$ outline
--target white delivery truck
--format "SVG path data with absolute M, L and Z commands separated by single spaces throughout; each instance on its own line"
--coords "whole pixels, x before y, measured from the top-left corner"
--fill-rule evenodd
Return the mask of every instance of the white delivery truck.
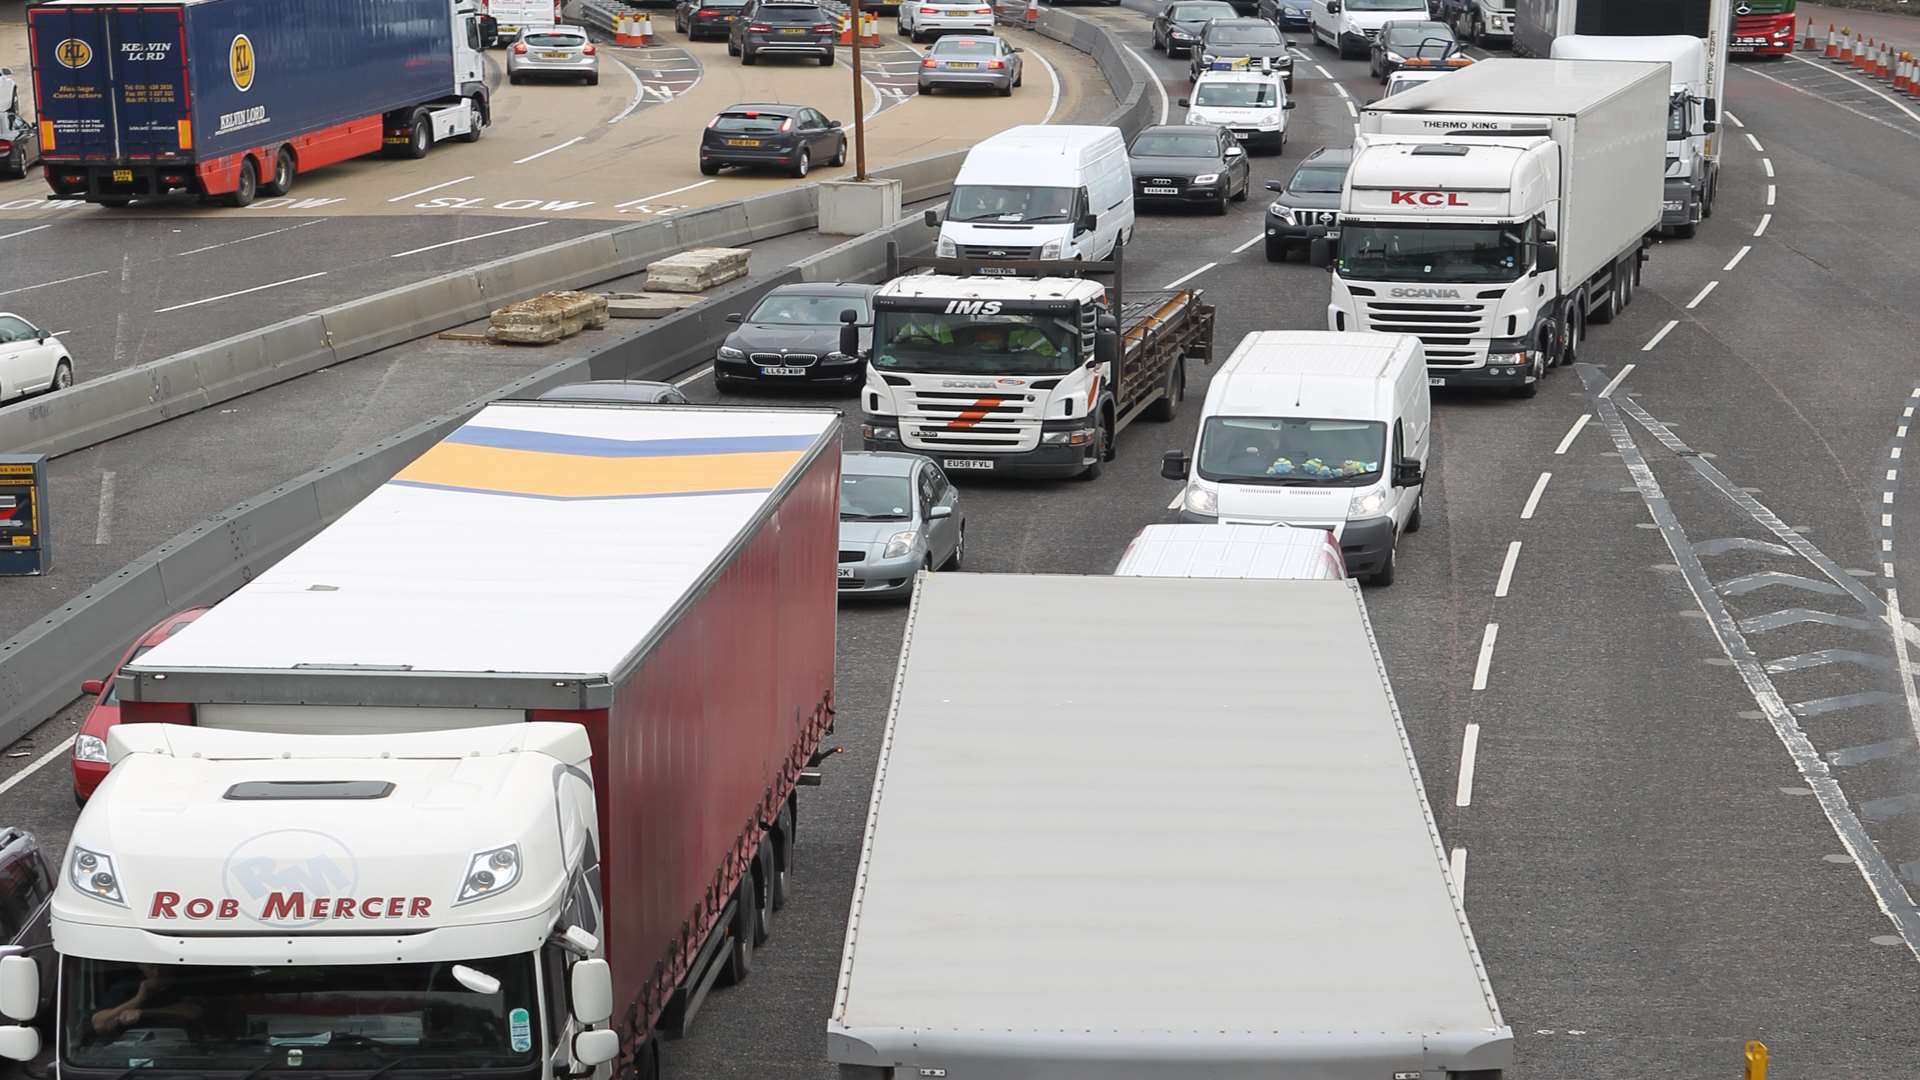
M 1513 1067 L 1513 1041 L 1478 953 L 1358 589 L 1352 582 L 944 573 L 923 577 L 911 610 L 875 780 L 827 1035 L 827 1054 L 845 1080 L 1117 1080 L 1248 1080 L 1254 1078 L 1496 1080 Z M 1063 634 L 1076 643 L 1076 677 L 1062 679 L 1057 648 Z
M 1135 223 L 1132 176 L 1124 137 L 1118 128 L 1080 125 L 1019 125 L 994 135 L 972 147 L 958 171 L 936 242 L 936 255 L 981 260 L 1108 259 L 1117 246 L 1131 239 Z
M 1718 179 L 1717 103 L 1712 96 L 1706 46 L 1701 39 L 1687 35 L 1609 36 L 1568 35 L 1557 38 L 1552 45 L 1552 59 L 1635 61 L 1668 64 L 1671 74 L 1666 140 L 1665 183 L 1661 228 L 1683 239 L 1694 236 L 1699 223 L 1712 214 Z
M 1431 385 L 1500 388 L 1531 397 L 1550 366 L 1574 362 L 1587 322 L 1605 323 L 1629 303 L 1653 232 L 1661 219 L 1669 76 L 1665 64 L 1494 58 L 1369 105 L 1361 112 L 1352 165 L 1343 190 L 1337 234 L 1313 241 L 1310 258 L 1333 271 L 1328 328 L 1414 334 L 1422 338 Z
M 1685 35 L 1701 39 L 1705 50 L 1707 92 L 1703 95 L 1715 104 L 1724 100 L 1725 75 L 1736 12 L 1733 0 L 1584 0 L 1518 0 L 1513 20 L 1512 51 L 1518 57 L 1551 58 L 1554 40 L 1564 36 L 1633 37 Z M 1717 138 L 1708 138 L 1707 154 L 1718 162 Z M 1717 120 L 1715 112 L 1709 109 L 1706 119 Z M 1740 15 L 1740 20 L 1765 17 Z

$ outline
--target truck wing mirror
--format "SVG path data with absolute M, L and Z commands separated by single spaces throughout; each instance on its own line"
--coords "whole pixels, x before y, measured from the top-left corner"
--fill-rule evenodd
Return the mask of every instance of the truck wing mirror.
M 1539 233 L 1539 242 L 1543 244 L 1552 244 L 1557 243 L 1557 233 L 1554 229 L 1548 228 L 1542 228 Z
M 0 1059 L 4 1059 L 25 1062 L 31 1061 L 39 1056 L 42 1048 L 40 1035 L 37 1029 L 30 1026 L 0 1027 Z
M 1161 472 L 1163 478 L 1171 480 L 1188 480 L 1191 466 L 1189 456 L 1185 451 L 1173 450 L 1163 454 Z
M 580 1064 L 591 1068 L 613 1060 L 618 1055 L 620 1048 L 620 1037 L 618 1032 L 610 1028 L 601 1028 L 580 1033 L 574 1039 L 573 1056 Z
M 1557 271 L 1558 263 L 1557 245 L 1543 243 L 1539 248 L 1536 258 L 1536 270 L 1543 272 Z
M 40 994 L 40 978 L 38 966 L 34 960 L 24 955 L 15 954 L 0 957 L 0 1014 L 9 1019 L 25 1023 L 33 1020 L 38 1010 Z
M 1704 117 L 1709 121 L 1717 121 L 1717 99 L 1713 98 L 1705 98 L 1702 103 Z
M 613 1011 L 613 992 L 609 965 L 604 959 L 582 959 L 574 962 L 569 970 L 571 1007 L 575 1019 L 585 1025 L 605 1023 L 611 1016 Z
M 1714 134 L 1718 129 L 1718 125 L 1717 121 L 1710 119 L 1702 121 L 1702 134 Z
M 1117 319 L 1111 315 L 1103 315 L 1098 318 L 1096 325 L 1097 330 L 1102 333 L 1117 334 L 1119 328 Z
M 1418 486 L 1424 483 L 1424 470 L 1417 460 L 1403 459 L 1395 463 L 1392 476 L 1392 484 L 1396 487 L 1409 487 Z
M 1120 355 L 1119 334 L 1103 331 L 1096 335 L 1094 361 L 1096 365 L 1112 367 L 1117 376 Z
M 840 312 L 839 351 L 844 356 L 857 356 L 860 349 L 858 320 L 859 314 L 855 309 L 845 309 Z
M 1310 265 L 1321 268 L 1331 269 L 1332 264 L 1331 251 L 1331 242 L 1324 236 L 1312 238 L 1309 242 L 1309 261 Z
M 941 222 L 940 216 L 937 209 L 927 209 L 923 215 L 923 219 L 926 225 L 931 228 L 938 228 Z

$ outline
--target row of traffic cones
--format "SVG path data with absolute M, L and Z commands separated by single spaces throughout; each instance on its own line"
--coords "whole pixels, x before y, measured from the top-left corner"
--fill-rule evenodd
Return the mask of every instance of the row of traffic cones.
M 1920 62 L 1911 51 L 1894 49 L 1888 42 L 1877 42 L 1870 36 L 1862 37 L 1846 27 L 1836 27 L 1830 23 L 1823 56 L 1836 65 L 1851 67 L 1867 76 L 1890 80 L 1896 91 L 1920 96 Z
M 650 15 L 642 13 L 624 13 L 614 16 L 614 36 L 616 45 L 637 47 L 653 45 L 655 39 Z
M 860 29 L 860 44 L 864 47 L 878 47 L 880 43 L 880 35 L 877 15 L 862 11 Z M 839 44 L 850 45 L 854 42 L 850 14 L 842 14 L 837 17 L 839 28 Z

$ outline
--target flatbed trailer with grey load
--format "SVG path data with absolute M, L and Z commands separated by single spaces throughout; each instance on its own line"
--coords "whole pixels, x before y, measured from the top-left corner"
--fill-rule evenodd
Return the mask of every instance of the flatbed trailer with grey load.
M 1513 1068 L 1513 1041 L 1476 948 L 1357 587 L 1350 581 L 922 574 L 911 609 L 869 811 L 826 1044 L 843 1080 L 1282 1080 L 1498 1080 Z M 1060 663 L 1060 641 L 1075 641 L 1070 664 Z

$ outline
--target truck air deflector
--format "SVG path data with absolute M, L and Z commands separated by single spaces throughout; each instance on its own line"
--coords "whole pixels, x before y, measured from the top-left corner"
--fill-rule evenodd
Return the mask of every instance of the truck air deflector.
M 176 669 L 165 671 L 122 671 L 116 679 L 120 695 L 129 701 L 264 705 L 316 705 L 472 709 L 477 702 L 490 709 L 541 709 L 588 710 L 609 708 L 613 699 L 613 687 L 606 677 L 564 674 L 443 672 L 425 671 L 388 672 L 363 668 L 321 669 L 308 667 L 296 669 Z

